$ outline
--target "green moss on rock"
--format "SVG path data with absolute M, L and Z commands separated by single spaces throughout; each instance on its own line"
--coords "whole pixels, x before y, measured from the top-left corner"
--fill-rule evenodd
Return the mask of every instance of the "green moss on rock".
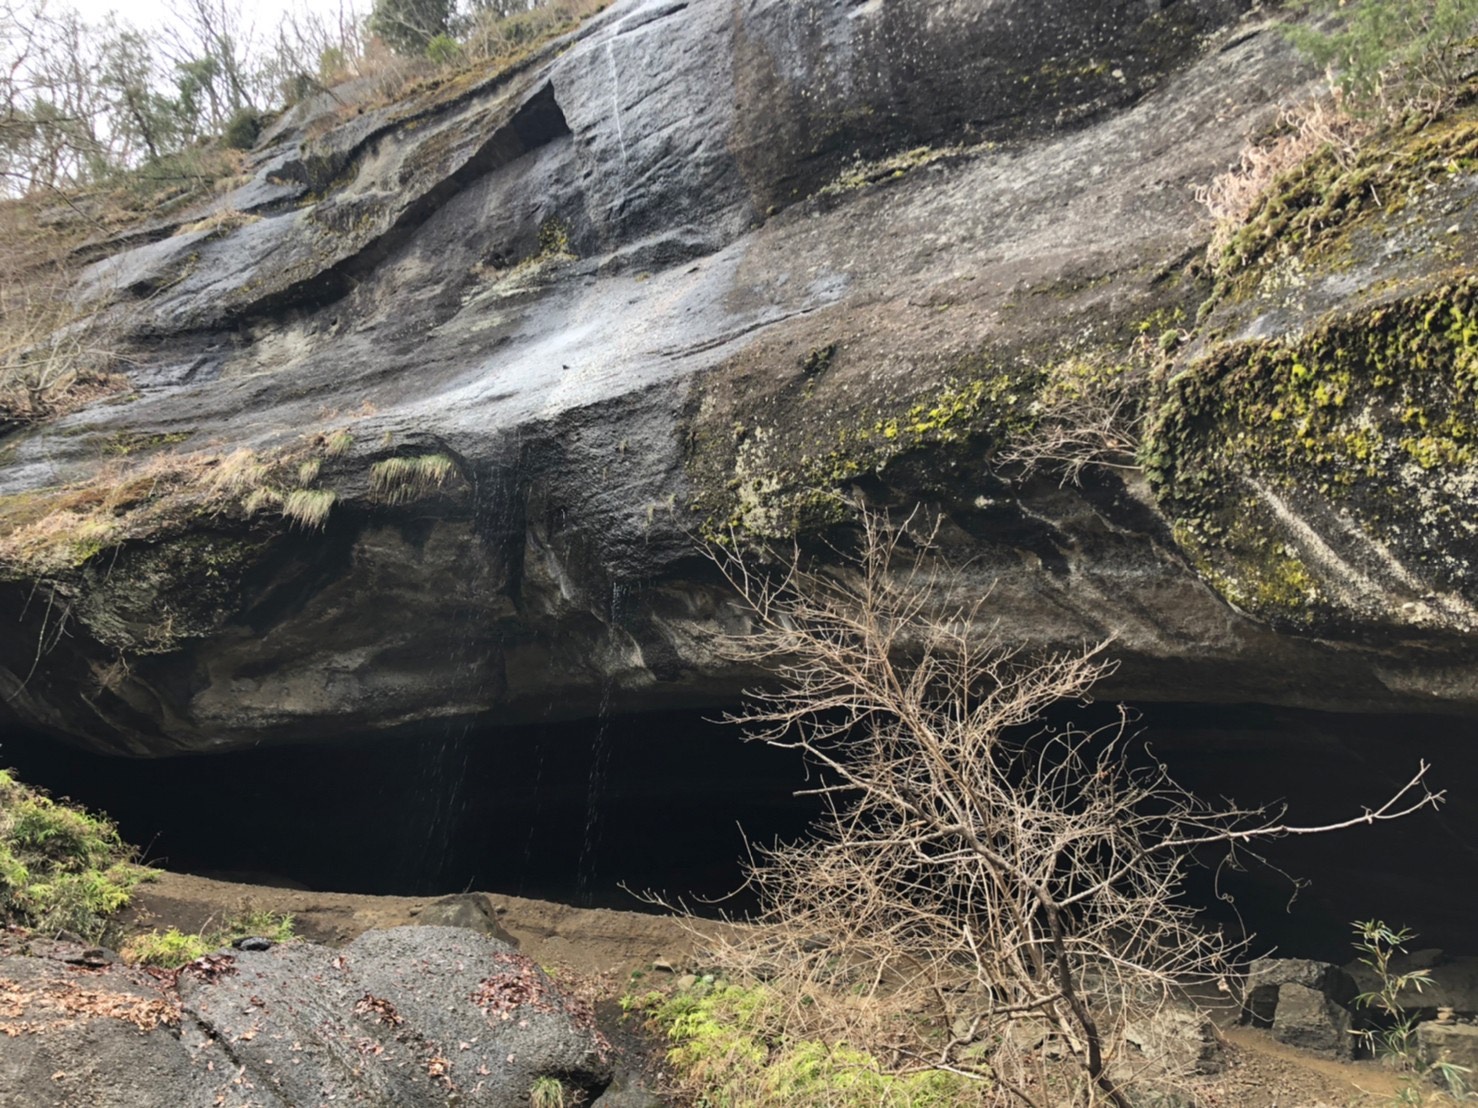
M 900 458 L 925 452 L 971 448 L 984 452 L 1031 422 L 1030 406 L 1043 377 L 1039 370 L 1004 371 L 982 360 L 965 367 L 951 382 L 933 392 L 877 407 L 865 415 L 843 410 L 811 411 L 802 406 L 800 420 L 735 425 L 726 444 L 711 432 L 696 435 L 688 472 L 697 478 L 700 494 L 695 506 L 706 513 L 699 530 L 710 539 L 726 539 L 730 534 L 765 539 L 789 537 L 825 528 L 851 517 L 847 485 L 866 475 L 879 475 Z
M 1310 627 L 1350 619 L 1352 597 L 1369 592 L 1471 591 L 1468 556 L 1475 550 L 1470 525 L 1478 479 L 1473 445 L 1478 438 L 1478 279 L 1468 279 L 1356 315 L 1334 317 L 1299 337 L 1225 344 L 1172 380 L 1142 456 L 1181 545 L 1209 582 L 1230 601 L 1276 623 Z

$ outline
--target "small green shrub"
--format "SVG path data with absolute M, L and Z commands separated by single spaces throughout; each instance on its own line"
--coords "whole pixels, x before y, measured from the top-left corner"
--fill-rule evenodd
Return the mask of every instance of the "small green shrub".
M 1287 29 L 1291 40 L 1316 63 L 1328 69 L 1350 105 L 1357 110 L 1398 114 L 1411 108 L 1428 115 L 1438 112 L 1459 94 L 1478 29 L 1478 0 L 1295 0 L 1294 9 L 1323 18 L 1317 23 L 1298 24 Z
M 1407 946 L 1417 935 L 1408 928 L 1393 928 L 1381 920 L 1356 921 L 1354 944 L 1359 963 L 1367 967 L 1375 977 L 1375 987 L 1355 997 L 1354 1006 L 1376 1013 L 1375 1019 L 1355 1032 L 1373 1055 L 1408 1075 L 1406 1084 L 1396 1093 L 1395 1104 L 1420 1104 L 1425 1102 L 1417 1083 L 1420 1077 L 1431 1077 L 1455 1096 L 1464 1097 L 1468 1090 L 1469 1068 L 1444 1061 L 1428 1064 L 1416 1052 L 1416 1029 L 1419 1014 L 1405 1006 L 1402 996 L 1409 990 L 1419 994 L 1434 981 L 1423 968 L 1398 973 L 1393 966 L 1394 955 L 1406 953 Z
M 769 1108 L 776 1105 L 826 1105 L 835 1108 L 873 1108 L 883 1104 L 900 1108 L 944 1108 L 981 1102 L 990 1092 L 990 1084 L 938 1070 L 904 1074 L 888 1073 L 872 1053 L 849 1044 L 826 1042 L 785 1033 L 787 1000 L 762 984 L 746 985 L 705 978 L 692 987 L 667 995 L 657 992 L 623 998 L 622 1005 L 628 1012 L 645 1012 L 650 1027 L 662 1033 L 673 1044 L 667 1057 L 696 1103 L 731 1108 Z M 825 997 L 806 998 L 813 1004 L 828 1003 Z
M 133 937 L 124 946 L 122 953 L 126 959 L 137 964 L 154 966 L 170 969 L 185 965 L 207 954 L 212 948 L 202 936 L 183 933 L 172 927 L 163 932 L 155 931 Z
M 443 33 L 430 38 L 425 48 L 425 54 L 429 60 L 438 65 L 450 65 L 460 61 L 462 54 L 462 48 L 455 38 L 447 34 Z
M 255 145 L 263 126 L 263 114 L 253 107 L 243 107 L 236 110 L 228 119 L 222 133 L 222 141 L 228 149 L 239 150 L 249 150 Z
M 128 902 L 131 887 L 152 875 L 152 871 L 135 864 L 136 851 L 122 842 L 114 824 L 105 817 L 54 800 L 40 790 L 23 785 L 8 772 L 0 771 L 0 921 L 45 932 L 71 931 L 88 940 L 98 940 L 107 928 L 108 917 Z
M 222 928 L 203 931 L 199 934 L 186 934 L 172 927 L 163 932 L 155 931 L 134 936 L 125 944 L 121 952 L 126 959 L 134 963 L 172 969 L 185 965 L 215 950 L 229 946 L 237 940 L 246 937 L 264 937 L 278 943 L 292 941 L 295 937 L 292 915 L 250 909 L 228 920 Z

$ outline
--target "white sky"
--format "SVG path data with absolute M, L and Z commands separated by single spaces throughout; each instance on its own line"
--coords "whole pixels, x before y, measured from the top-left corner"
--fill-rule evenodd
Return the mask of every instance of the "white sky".
M 252 37 L 266 42 L 275 38 L 278 27 L 289 10 L 312 12 L 336 22 L 341 10 L 347 15 L 366 14 L 373 0 L 211 0 L 213 6 L 225 4 L 240 11 L 241 25 L 250 29 Z M 143 30 L 172 22 L 171 5 L 173 0 L 49 0 L 48 9 L 73 8 L 89 23 L 101 23 L 110 12 L 117 13 L 122 21 Z

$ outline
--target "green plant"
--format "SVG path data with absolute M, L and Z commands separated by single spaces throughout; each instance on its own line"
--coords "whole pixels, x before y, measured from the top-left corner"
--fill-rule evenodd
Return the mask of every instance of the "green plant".
M 324 456 L 328 458 L 335 458 L 346 454 L 352 447 L 354 440 L 352 433 L 344 429 L 340 429 L 328 434 L 323 443 Z
M 53 799 L 40 790 L 22 784 L 9 773 L 0 770 L 0 921 L 45 932 L 70 931 L 92 941 L 102 937 L 111 915 L 126 904 L 133 886 L 153 875 L 151 871 L 134 863 L 136 852 L 121 841 L 115 825 L 105 817 Z
M 1382 921 L 1372 919 L 1354 923 L 1356 939 L 1352 945 L 1359 954 L 1358 961 L 1372 971 L 1376 979 L 1376 987 L 1360 994 L 1354 1000 L 1355 1006 L 1380 1013 L 1380 1026 L 1363 1028 L 1356 1032 L 1374 1055 L 1395 1062 L 1403 1068 L 1412 1068 L 1416 1018 L 1402 1003 L 1402 994 L 1410 990 L 1419 993 L 1433 982 L 1426 970 L 1418 969 L 1398 974 L 1392 967 L 1393 956 L 1406 953 L 1406 944 L 1416 935 L 1407 928 L 1393 929 Z
M 435 36 L 429 40 L 425 48 L 425 54 L 430 61 L 439 66 L 450 65 L 459 61 L 462 56 L 462 48 L 456 39 L 444 33 Z
M 1465 79 L 1465 63 L 1472 55 L 1474 34 L 1478 32 L 1478 0 L 1296 0 L 1295 9 L 1321 18 L 1286 28 L 1290 39 L 1316 63 L 1327 68 L 1349 104 L 1358 111 L 1398 114 L 1410 108 L 1430 117 L 1440 111 L 1458 97 Z
M 256 108 L 248 106 L 237 109 L 228 119 L 222 133 L 222 141 L 227 148 L 237 150 L 249 150 L 255 144 L 263 126 L 263 116 Z
M 1398 973 L 1394 965 L 1396 955 L 1407 953 L 1407 946 L 1416 934 L 1407 928 L 1394 928 L 1380 920 L 1371 919 L 1353 924 L 1356 937 L 1352 945 L 1359 955 L 1358 961 L 1373 973 L 1376 986 L 1354 997 L 1354 1005 L 1377 1014 L 1371 1025 L 1354 1030 L 1375 1057 L 1405 1072 L 1409 1078 L 1394 1096 L 1396 1105 L 1421 1105 L 1424 1099 L 1417 1080 L 1424 1076 L 1435 1080 L 1455 1097 L 1467 1095 L 1469 1068 L 1441 1060 L 1429 1063 L 1420 1057 L 1416 1049 L 1417 1012 L 1406 1005 L 1407 993 L 1419 994 L 1434 983 L 1430 974 L 1422 967 Z
M 369 29 L 398 53 L 405 55 L 425 54 L 429 44 L 439 36 L 446 36 L 452 7 L 450 0 L 376 0 L 369 21 Z
M 706 975 L 690 987 L 667 994 L 656 990 L 622 998 L 625 1011 L 645 1013 L 649 1027 L 665 1036 L 672 1045 L 666 1056 L 697 1103 L 728 1108 L 768 1108 L 775 1105 L 825 1105 L 831 1108 L 873 1108 L 883 1104 L 900 1108 L 938 1108 L 992 1102 L 992 1085 L 961 1074 L 933 1071 L 894 1074 L 875 1055 L 850 1043 L 786 1031 L 791 998 L 762 984 L 743 985 Z
M 163 932 L 155 931 L 133 937 L 124 946 L 122 952 L 124 958 L 136 964 L 154 966 L 169 969 L 180 967 L 207 954 L 212 948 L 201 935 L 183 933 L 172 927 Z
M 125 959 L 134 963 L 170 969 L 179 967 L 245 937 L 263 937 L 279 943 L 291 941 L 296 938 L 292 916 L 258 909 L 248 909 L 226 921 L 222 927 L 207 929 L 197 934 L 184 933 L 173 927 L 161 932 L 157 930 L 133 936 L 125 943 L 121 952 Z

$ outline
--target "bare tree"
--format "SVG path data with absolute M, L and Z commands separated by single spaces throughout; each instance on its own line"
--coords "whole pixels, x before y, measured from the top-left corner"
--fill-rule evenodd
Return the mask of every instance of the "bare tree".
M 979 1078 L 1025 1106 L 1111 1103 L 1126 1108 L 1134 1073 L 1124 1040 L 1125 1023 L 1161 1009 L 1177 989 L 1230 975 L 1240 946 L 1202 923 L 1182 894 L 1193 855 L 1209 848 L 1235 854 L 1262 840 L 1390 820 L 1439 803 L 1422 764 L 1398 793 L 1338 825 L 1305 828 L 1287 823 L 1281 810 L 1207 805 L 1180 787 L 1158 761 L 1132 758 L 1122 722 L 1096 731 L 1044 728 L 1041 713 L 1062 701 L 1081 700 L 1110 668 L 1103 645 L 1031 659 L 994 638 L 983 601 L 963 599 L 932 549 L 932 536 L 864 512 L 858 549 L 813 564 L 796 552 L 768 564 L 731 551 L 717 559 L 753 615 L 753 633 L 735 641 L 736 655 L 774 670 L 780 687 L 755 693 L 751 708 L 733 718 L 761 742 L 802 751 L 821 776 L 814 789 L 828 805 L 815 840 L 757 851 L 750 877 L 764 904 L 757 920 L 719 948 L 720 965 L 757 976 L 795 999 L 789 1015 L 808 1037 L 865 1045 L 896 1072 L 936 1068 Z M 1045 1064 L 1055 1051 L 1071 1063 Z
M 1024 471 L 1047 470 L 1060 474 L 1061 484 L 1079 484 L 1085 469 L 1139 470 L 1137 458 L 1142 436 L 1143 405 L 1150 354 L 1145 343 L 1137 342 L 1129 364 L 1105 366 L 1089 360 L 1070 359 L 1052 366 L 1032 408 L 1033 426 L 1017 435 L 1000 455 L 999 462 L 1020 465 Z

